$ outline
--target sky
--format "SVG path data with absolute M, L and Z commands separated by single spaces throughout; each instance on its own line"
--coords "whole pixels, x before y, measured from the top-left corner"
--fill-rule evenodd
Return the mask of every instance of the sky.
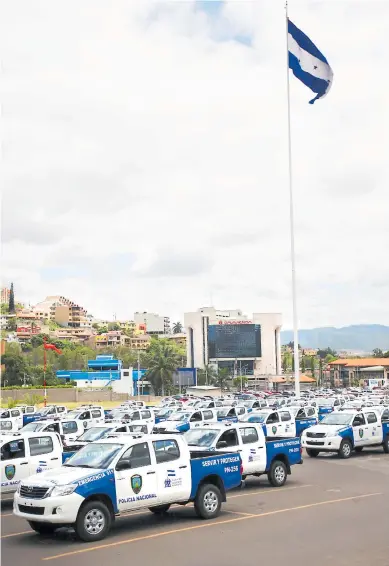
M 156 312 L 182 322 L 184 313 L 205 306 L 254 312 L 283 312 L 284 329 L 292 326 L 288 169 L 285 14 L 282 0 L 227 1 L 221 2 L 122 0 L 15 0 L 3 4 L 0 39 L 2 58 L 2 283 L 14 282 L 17 299 L 34 304 L 48 295 L 62 294 L 79 303 L 97 318 L 132 318 L 134 311 Z M 289 0 L 289 18 L 311 38 L 327 58 L 334 72 L 333 88 L 326 98 L 309 106 L 312 92 L 290 75 L 292 146 L 298 312 L 299 327 L 336 326 L 363 323 L 389 324 L 389 78 L 389 0 Z

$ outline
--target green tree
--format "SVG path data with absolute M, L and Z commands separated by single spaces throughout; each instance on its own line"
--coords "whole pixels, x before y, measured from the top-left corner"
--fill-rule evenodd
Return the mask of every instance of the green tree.
M 305 361 L 305 356 L 302 356 L 301 363 L 301 372 L 304 374 L 306 370 Z
M 282 367 L 283 373 L 286 373 L 288 369 L 288 357 L 286 353 L 285 353 L 282 358 Z
M 7 320 L 7 330 L 12 331 L 10 332 L 15 332 L 17 328 L 17 321 L 16 317 L 12 317 Z
M 311 356 L 311 365 L 310 363 L 311 367 L 312 376 L 313 378 L 315 374 L 315 370 L 316 360 L 314 356 Z
M 4 303 L 2 303 L 1 306 L 1 314 L 8 314 L 9 310 L 7 309 L 9 309 L 8 304 Z
M 233 379 L 233 386 L 238 389 L 240 390 L 241 388 L 243 389 L 247 386 L 248 382 L 248 380 L 247 376 L 242 376 L 244 375 L 240 376 L 239 376 Z
M 5 353 L 2 358 L 2 364 L 4 364 L 5 369 L 1 376 L 2 384 L 3 386 L 22 385 L 24 376 L 27 370 L 25 359 L 22 354 L 16 354 L 11 352 L 9 353 Z
M 108 331 L 116 331 L 120 330 L 120 326 L 119 324 L 115 322 L 110 322 L 112 323 L 108 323 Z
M 384 357 L 384 354 L 382 350 L 383 349 L 375 348 L 372 353 L 373 353 L 373 357 L 377 358 L 381 358 Z
M 319 349 L 317 352 L 317 356 L 322 359 L 326 359 L 327 356 L 331 356 L 333 358 L 331 359 L 336 359 L 337 355 L 336 351 L 332 349 L 329 347 L 325 348 L 327 349 Z
M 13 282 L 11 282 L 10 293 L 9 297 L 9 301 L 8 310 L 10 314 L 14 314 L 15 312 L 15 306 L 14 289 Z
M 145 375 L 145 379 L 151 382 L 155 395 L 159 394 L 163 395 L 173 389 L 172 377 L 174 373 L 179 365 L 179 357 L 177 354 L 176 348 L 166 339 L 153 339 L 147 351 L 147 359 L 148 369 Z
M 176 334 L 182 333 L 183 329 L 182 323 L 178 321 L 175 323 L 173 323 L 173 333 Z
M 216 370 L 214 366 L 209 365 L 205 365 L 204 369 L 198 369 L 197 372 L 197 384 L 200 385 L 210 385 L 217 380 L 218 375 Z
M 12 398 L 13 397 L 8 397 L 7 402 L 7 408 L 10 409 L 14 408 L 18 405 L 18 401 L 17 400 Z

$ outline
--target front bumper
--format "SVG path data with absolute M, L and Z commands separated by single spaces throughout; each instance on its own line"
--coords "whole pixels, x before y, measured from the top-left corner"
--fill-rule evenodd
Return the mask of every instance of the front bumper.
M 338 451 L 342 440 L 342 438 L 338 436 L 333 437 L 315 438 L 311 438 L 304 435 L 301 440 L 301 444 L 303 448 L 308 449 L 316 449 L 320 451 Z
M 13 511 L 16 516 L 32 521 L 44 522 L 58 524 L 70 524 L 75 523 L 79 509 L 85 499 L 76 493 L 66 496 L 51 497 L 40 499 L 31 499 L 23 497 L 16 493 L 14 497 L 14 502 Z

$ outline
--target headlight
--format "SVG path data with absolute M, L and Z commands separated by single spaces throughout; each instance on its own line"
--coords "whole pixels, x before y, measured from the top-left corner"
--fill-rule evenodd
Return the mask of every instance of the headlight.
M 77 485 L 73 485 L 55 486 L 47 495 L 51 497 L 64 496 L 72 494 L 77 487 Z

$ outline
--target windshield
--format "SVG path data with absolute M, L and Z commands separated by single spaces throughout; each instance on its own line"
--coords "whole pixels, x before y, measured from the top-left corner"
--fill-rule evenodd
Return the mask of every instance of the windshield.
M 55 414 L 55 410 L 52 410 L 54 409 L 49 407 L 45 409 L 42 409 L 40 412 L 41 415 L 45 416 L 49 414 Z
M 186 432 L 184 435 L 186 441 L 189 446 L 210 447 L 214 442 L 217 436 L 220 432 L 220 429 L 194 429 Z
M 79 436 L 77 440 L 81 441 L 92 442 L 96 440 L 98 440 L 105 437 L 106 436 L 113 430 L 112 427 L 95 427 L 90 429 L 85 432 L 80 436 Z
M 251 408 L 253 404 L 253 401 L 245 401 L 239 404 L 242 406 L 242 405 L 245 406 L 247 408 Z
M 293 414 L 294 415 L 298 414 L 296 413 L 302 408 L 298 406 L 297 407 L 295 406 L 289 406 L 288 408 L 289 412 Z
M 251 413 L 247 414 L 244 420 L 248 422 L 258 422 L 262 423 L 266 420 L 267 416 L 271 413 L 256 412 L 258 411 Z M 254 419 L 255 417 L 255 420 L 251 420 Z
M 352 420 L 355 415 L 354 414 L 350 414 L 338 412 L 335 412 L 328 415 L 325 417 L 320 421 L 320 425 L 324 424 L 325 425 L 346 425 L 350 424 Z
M 45 422 L 47 423 L 31 422 L 33 423 L 29 423 L 22 428 L 21 431 L 22 432 L 29 431 L 33 432 L 41 430 L 49 423 Z
M 71 411 L 67 413 L 66 417 L 71 419 L 75 419 L 82 414 L 81 413 L 80 411 Z
M 123 446 L 122 444 L 94 443 L 85 446 L 68 459 L 64 465 L 66 467 L 79 467 L 97 469 L 106 469 L 111 463 L 115 456 L 116 456 Z
M 332 407 L 334 402 L 332 399 L 318 399 L 317 402 L 318 406 L 325 407 Z
M 168 415 L 172 413 L 172 409 L 166 408 L 163 409 L 157 412 L 157 416 L 160 417 L 162 417 Z
M 166 420 L 173 421 L 182 421 L 190 418 L 191 414 L 189 413 L 176 413 L 172 415 Z

